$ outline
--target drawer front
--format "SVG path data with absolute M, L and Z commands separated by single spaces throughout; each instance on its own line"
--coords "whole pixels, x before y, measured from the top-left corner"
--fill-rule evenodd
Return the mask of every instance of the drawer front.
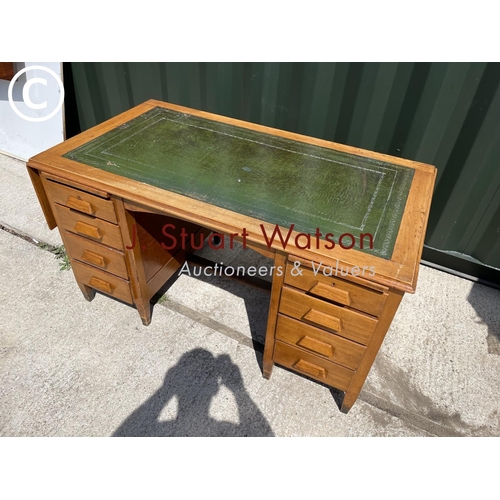
M 291 317 L 308 323 L 314 326 L 334 331 L 339 335 L 350 339 L 360 343 L 366 345 L 378 322 L 376 319 L 358 312 L 323 301 L 291 288 L 284 286 L 282 292 L 280 303 L 279 312 Z
M 75 276 L 78 282 L 88 286 L 106 294 L 133 305 L 133 301 L 130 290 L 129 282 L 118 277 L 79 262 L 73 259 L 71 263 Z
M 70 258 L 75 259 L 103 270 L 123 278 L 128 279 L 128 274 L 124 256 L 122 252 L 110 248 L 98 243 L 95 243 L 90 240 L 65 231 L 64 238 L 66 249 Z
M 286 316 L 279 315 L 277 323 L 276 338 L 290 345 L 300 348 L 351 369 L 356 370 L 362 358 L 366 348 L 358 344 L 331 333 L 329 333 L 309 325 Z
M 112 200 L 104 199 L 86 192 L 61 184 L 47 180 L 46 185 L 49 193 L 54 202 L 67 207 L 78 211 L 116 224 L 117 220 L 114 205 Z
M 300 267 L 301 275 L 294 276 L 291 272 L 294 268 L 293 263 L 288 261 L 285 278 L 285 283 L 289 285 L 305 291 L 312 295 L 344 305 L 367 313 L 376 316 L 380 315 L 388 296 L 386 293 L 382 293 L 365 288 L 334 276 L 326 276 L 320 269 L 315 275 L 315 272 L 303 266 Z
M 97 242 L 122 250 L 123 246 L 120 230 L 118 226 L 97 218 L 76 212 L 60 205 L 55 204 L 58 222 L 61 228 L 73 233 L 83 236 Z
M 291 369 L 297 372 L 329 385 L 333 386 L 344 392 L 349 388 L 354 372 L 344 367 L 331 362 L 276 340 L 273 359 L 276 363 Z

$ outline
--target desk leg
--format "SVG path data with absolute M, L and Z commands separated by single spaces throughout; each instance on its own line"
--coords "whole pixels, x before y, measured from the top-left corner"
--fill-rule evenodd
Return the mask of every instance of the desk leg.
M 347 414 L 357 398 L 383 341 L 388 330 L 396 313 L 400 303 L 405 293 L 395 290 L 391 290 L 380 317 L 376 328 L 373 333 L 360 364 L 354 376 L 350 386 L 346 392 L 341 407 L 341 411 Z
M 150 324 L 151 320 L 151 304 L 149 300 L 146 304 L 140 304 L 137 300 L 136 305 L 136 306 L 140 315 L 142 322 L 144 326 L 148 326 Z
M 82 284 L 78 282 L 78 286 L 79 286 L 86 300 L 90 302 L 94 299 L 96 291 L 92 288 L 86 285 Z
M 125 259 L 128 267 L 132 294 L 134 302 L 144 326 L 148 326 L 151 321 L 152 310 L 142 258 L 140 246 L 132 242 L 131 234 L 133 234 L 134 218 L 124 209 L 123 200 L 119 198 L 114 199 L 117 217 L 125 247 Z
M 269 379 L 271 375 L 274 364 L 273 360 L 273 356 L 275 340 L 275 332 L 279 307 L 279 303 L 285 274 L 286 254 L 276 253 L 275 260 L 275 269 L 274 269 L 269 312 L 266 332 L 265 345 L 263 360 L 263 374 L 264 378 Z M 281 276 L 279 276 L 279 270 L 281 270 Z

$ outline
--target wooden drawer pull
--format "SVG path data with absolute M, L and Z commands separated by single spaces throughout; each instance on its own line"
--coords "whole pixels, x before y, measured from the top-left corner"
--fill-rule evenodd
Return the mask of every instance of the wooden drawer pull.
M 304 315 L 302 319 L 321 326 L 335 330 L 340 332 L 342 328 L 342 324 L 340 319 L 312 308 Z
M 98 289 L 106 293 L 110 294 L 114 293 L 113 292 L 114 287 L 109 283 L 105 281 L 95 277 L 92 277 L 89 282 L 89 285 L 94 288 Z
M 306 335 L 301 338 L 296 344 L 297 345 L 312 351 L 330 358 L 333 358 L 334 349 L 332 345 L 318 340 L 313 338 Z
M 102 256 L 96 253 L 92 252 L 88 250 L 85 250 L 81 256 L 82 260 L 100 267 L 102 268 L 106 268 L 107 264 L 107 260 Z
M 88 214 L 90 215 L 94 215 L 95 211 L 92 205 L 88 202 L 77 198 L 73 196 L 69 196 L 69 197 L 66 203 L 66 206 Z
M 80 221 L 78 221 L 73 229 L 77 232 L 81 234 L 97 240 L 98 240 L 102 239 L 102 235 L 100 231 L 97 227 L 90 225 Z
M 333 284 L 329 286 L 328 284 L 317 282 L 310 288 L 309 293 L 319 296 L 323 298 L 337 302 L 347 306 L 351 305 L 351 300 L 349 292 L 336 288 Z
M 296 370 L 301 372 L 307 375 L 313 376 L 317 378 L 326 378 L 326 370 L 322 367 L 316 365 L 302 359 L 299 359 L 293 366 Z

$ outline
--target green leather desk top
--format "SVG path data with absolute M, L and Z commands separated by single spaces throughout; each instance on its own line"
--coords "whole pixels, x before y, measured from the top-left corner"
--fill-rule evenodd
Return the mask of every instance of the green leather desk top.
M 361 233 L 371 233 L 375 245 L 371 250 L 366 247 L 362 250 L 386 259 L 391 257 L 414 173 L 414 169 L 341 152 L 162 108 L 157 107 L 64 155 L 78 162 L 224 208 L 251 217 L 288 228 L 294 223 L 294 230 L 314 234 L 318 227 L 322 234 L 333 233 L 336 243 L 341 234 L 350 233 L 358 240 Z

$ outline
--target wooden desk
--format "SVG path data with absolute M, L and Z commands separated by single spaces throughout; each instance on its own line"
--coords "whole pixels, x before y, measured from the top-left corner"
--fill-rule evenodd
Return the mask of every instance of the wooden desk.
M 151 100 L 32 158 L 27 167 L 50 229 L 58 226 L 78 284 L 87 300 L 92 300 L 96 289 L 136 307 L 145 325 L 151 323 L 151 298 L 184 263 L 187 255 L 199 242 L 200 233 L 215 248 L 219 243 L 209 235 L 215 231 L 275 259 L 264 358 L 264 376 L 269 379 L 274 362 L 346 392 L 341 410 L 347 413 L 357 397 L 405 291 L 414 293 L 436 171 L 432 166 L 349 147 L 157 101 Z

